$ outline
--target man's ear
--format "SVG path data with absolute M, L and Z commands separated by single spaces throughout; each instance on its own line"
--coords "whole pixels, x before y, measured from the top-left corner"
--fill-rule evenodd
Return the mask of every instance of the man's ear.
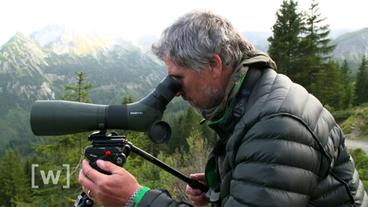
M 214 54 L 209 64 L 210 64 L 211 73 L 213 78 L 215 79 L 219 78 L 222 74 L 224 69 L 222 64 L 222 60 L 220 56 L 218 54 Z

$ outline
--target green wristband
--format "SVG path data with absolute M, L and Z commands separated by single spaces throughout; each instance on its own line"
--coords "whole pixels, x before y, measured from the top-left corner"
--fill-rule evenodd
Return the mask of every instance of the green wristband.
M 151 189 L 145 186 L 141 186 L 138 191 L 136 195 L 135 194 L 134 203 L 134 207 L 137 207 L 140 202 L 142 199 L 145 193 Z

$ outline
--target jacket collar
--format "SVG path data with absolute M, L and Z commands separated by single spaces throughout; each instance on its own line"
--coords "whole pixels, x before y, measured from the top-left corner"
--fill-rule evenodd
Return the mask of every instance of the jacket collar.
M 203 117 L 208 120 L 208 125 L 217 132 L 218 135 L 223 139 L 227 139 L 231 135 L 236 123 L 237 123 L 244 113 L 246 109 L 246 104 L 251 91 L 254 86 L 260 75 L 260 71 L 256 69 L 271 68 L 275 70 L 278 68 L 275 63 L 266 53 L 258 52 L 253 55 L 255 56 L 242 60 L 240 64 L 236 66 L 227 86 L 225 98 L 221 104 L 213 109 L 202 112 Z M 253 72 L 249 73 L 250 67 Z
M 226 109 L 222 117 L 217 120 L 212 120 L 207 123 L 209 127 L 211 127 L 219 136 L 222 141 L 226 141 L 233 132 L 235 126 L 244 114 L 246 112 L 247 108 L 248 99 L 252 91 L 252 90 L 260 76 L 263 70 L 252 67 L 250 68 L 241 85 L 235 97 Z

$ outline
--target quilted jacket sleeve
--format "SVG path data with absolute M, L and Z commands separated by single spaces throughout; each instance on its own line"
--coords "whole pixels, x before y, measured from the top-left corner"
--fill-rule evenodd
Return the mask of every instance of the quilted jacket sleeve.
M 138 205 L 138 207 L 191 207 L 191 205 L 182 202 L 178 202 L 171 198 L 171 197 L 167 191 L 159 190 L 149 190 L 144 196 L 141 201 Z
M 307 206 L 310 194 L 317 184 L 321 155 L 318 150 L 318 146 L 314 140 L 311 133 L 297 120 L 287 116 L 278 116 L 261 121 L 256 124 L 235 142 L 228 144 L 226 158 L 229 162 L 230 169 L 225 169 L 226 173 L 222 184 L 221 191 L 223 199 L 222 206 L 234 207 L 239 206 L 261 206 L 300 207 Z M 243 131 L 240 129 L 235 129 L 235 131 Z

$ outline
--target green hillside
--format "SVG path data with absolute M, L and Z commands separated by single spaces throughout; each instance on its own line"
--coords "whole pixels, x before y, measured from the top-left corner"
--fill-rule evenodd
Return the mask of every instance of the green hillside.
M 357 107 L 344 111 L 337 112 L 335 115 L 335 118 L 341 121 L 341 126 L 344 132 L 348 138 L 355 139 L 363 139 L 368 140 L 368 103 Z

